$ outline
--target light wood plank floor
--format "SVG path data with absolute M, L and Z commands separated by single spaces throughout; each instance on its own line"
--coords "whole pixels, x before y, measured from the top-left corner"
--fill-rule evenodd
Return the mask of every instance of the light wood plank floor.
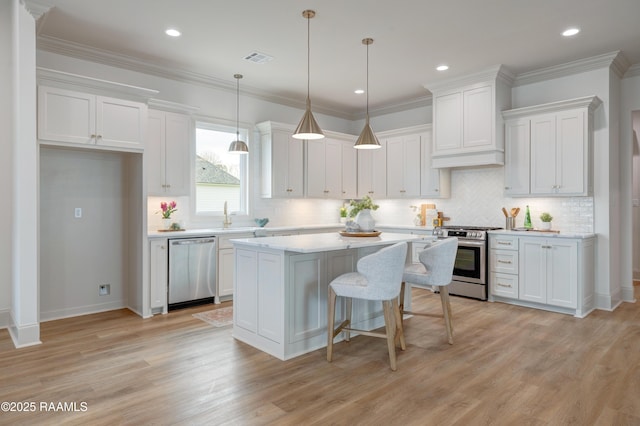
M 497 303 L 481 302 L 453 297 L 451 303 L 454 316 L 455 345 L 447 345 L 442 319 L 412 317 L 405 322 L 408 349 L 398 355 L 398 372 L 389 371 L 387 349 L 383 340 L 362 336 L 335 346 L 334 361 L 327 364 L 323 349 L 284 363 L 231 338 L 231 327 L 215 328 L 191 316 L 194 312 L 211 309 L 210 305 L 143 320 L 127 310 L 121 310 L 43 323 L 41 329 L 43 345 L 15 350 L 6 330 L 0 330 L 0 401 L 65 402 L 87 403 L 87 411 L 10 413 L 0 412 L 0 424 L 76 424 L 80 425 L 151 424 L 267 424 L 290 425 L 314 424 L 415 425 L 640 425 L 640 305 L 625 303 L 614 312 L 596 311 L 584 319 Z M 414 306 L 440 312 L 440 297 L 424 290 L 414 290 Z

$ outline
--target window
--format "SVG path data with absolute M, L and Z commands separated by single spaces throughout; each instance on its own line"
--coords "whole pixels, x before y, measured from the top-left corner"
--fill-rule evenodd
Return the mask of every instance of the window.
M 228 154 L 229 144 L 236 139 L 236 128 L 208 123 L 198 122 L 196 126 L 195 189 L 195 204 L 196 214 L 222 214 L 225 202 L 227 202 L 228 213 L 248 214 L 247 161 L 248 155 Z M 246 129 L 240 129 L 240 138 L 248 143 Z

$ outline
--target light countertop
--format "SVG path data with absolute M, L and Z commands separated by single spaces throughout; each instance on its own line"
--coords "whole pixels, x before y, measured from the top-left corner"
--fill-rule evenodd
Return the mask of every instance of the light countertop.
M 378 237 L 343 237 L 338 232 L 332 233 L 304 234 L 299 235 L 233 239 L 231 241 L 235 246 L 256 247 L 286 251 L 304 253 L 312 253 L 337 250 L 392 244 L 399 242 L 424 241 L 431 241 L 436 239 L 435 237 L 428 235 L 382 232 Z
M 293 226 L 271 227 L 248 227 L 214 228 L 199 228 L 189 229 L 182 231 L 171 231 L 163 232 L 156 230 L 151 230 L 147 233 L 149 238 L 184 238 L 205 236 L 243 234 L 250 233 L 252 234 L 257 231 L 262 233 L 273 232 L 302 231 L 311 231 L 316 230 L 320 231 L 325 229 L 338 228 L 344 227 L 344 224 L 336 223 L 335 224 L 319 225 L 303 225 Z
M 583 239 L 593 238 L 597 235 L 593 233 L 586 233 L 564 232 L 560 231 L 559 233 L 551 232 L 538 231 L 534 230 L 529 231 L 519 230 L 506 230 L 496 230 L 488 231 L 489 234 L 511 235 L 518 236 L 536 237 L 553 238 L 560 238 Z

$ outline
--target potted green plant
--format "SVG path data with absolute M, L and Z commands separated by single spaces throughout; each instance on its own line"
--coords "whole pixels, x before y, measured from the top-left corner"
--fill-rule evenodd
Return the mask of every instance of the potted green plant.
M 360 230 L 366 232 L 374 230 L 375 220 L 371 215 L 371 211 L 379 209 L 379 205 L 375 204 L 370 196 L 365 196 L 359 201 L 350 200 L 350 208 L 349 216 L 352 217 L 357 224 Z
M 551 223 L 553 219 L 553 218 L 550 213 L 546 212 L 544 212 L 540 215 L 540 219 L 542 223 L 541 225 L 541 229 L 544 230 L 550 230 L 551 228 Z

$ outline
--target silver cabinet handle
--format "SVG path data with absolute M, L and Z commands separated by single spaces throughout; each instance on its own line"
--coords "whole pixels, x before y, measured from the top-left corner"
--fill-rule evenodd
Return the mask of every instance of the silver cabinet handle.
M 511 261 L 497 260 L 498 263 L 510 264 L 512 263 Z
M 175 240 L 171 241 L 172 246 L 173 245 L 193 245 L 200 244 L 213 243 L 215 242 L 215 238 L 197 238 L 199 239 L 183 240 Z
M 502 287 L 511 288 L 513 287 L 509 284 L 508 286 L 508 284 L 496 283 L 496 285 Z

